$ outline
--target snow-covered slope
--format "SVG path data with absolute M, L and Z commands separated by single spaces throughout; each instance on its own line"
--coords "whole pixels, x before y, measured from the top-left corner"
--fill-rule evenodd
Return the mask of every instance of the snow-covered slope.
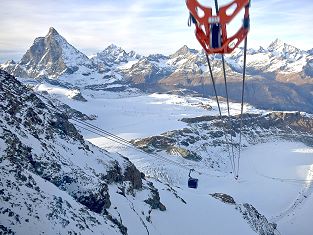
M 234 181 L 222 124 L 217 117 L 217 108 L 215 102 L 207 98 L 165 94 L 146 94 L 130 87 L 133 83 L 146 85 L 153 89 L 156 84 L 192 87 L 210 84 L 205 57 L 203 53 L 184 46 L 170 56 L 159 55 L 141 56 L 132 51 L 128 53 L 114 44 L 90 59 L 72 46 L 51 27 L 48 36 L 37 38 L 20 62 L 9 61 L 0 66 L 45 98 L 43 102 L 19 82 L 4 72 L 0 70 L 0 96 L 1 100 L 0 135 L 1 169 L 0 190 L 0 233 L 27 233 L 136 234 L 277 234 L 276 223 L 281 233 L 291 235 L 296 231 L 306 235 L 310 235 L 313 229 L 307 218 L 312 217 L 312 165 L 313 127 L 311 115 L 301 113 L 269 112 L 255 109 L 247 104 L 244 109 L 247 113 L 243 123 L 244 143 L 239 181 Z M 271 100 L 270 106 L 282 104 L 289 109 L 307 107 L 311 111 L 313 94 L 311 88 L 313 72 L 311 51 L 302 51 L 276 39 L 267 49 L 248 50 L 248 81 L 256 82 L 256 87 L 247 87 L 247 94 L 264 102 Z M 137 150 L 128 148 L 95 133 L 84 130 L 76 123 L 76 128 L 67 120 L 67 116 L 87 121 L 129 140 L 137 138 L 133 143 L 148 152 L 160 155 L 161 159 Z M 226 56 L 226 70 L 234 89 L 229 89 L 231 97 L 235 97 L 241 77 L 242 50 L 238 49 L 232 55 Z M 234 141 L 235 161 L 238 161 L 238 132 L 240 124 L 236 115 L 240 110 L 240 104 L 231 103 L 232 125 L 225 128 Z M 201 172 L 199 190 L 191 190 L 186 187 L 187 175 L 191 167 Z M 215 56 L 212 65 L 218 83 L 222 81 L 221 56 Z M 163 158 L 173 160 L 178 164 L 167 163 Z M 226 114 L 226 104 L 221 103 L 222 111 Z M 106 150 L 102 150 L 85 141 L 85 139 Z M 54 110 L 53 105 L 68 116 Z M 305 84 L 299 88 L 293 84 Z M 302 89 L 308 92 L 301 95 Z M 280 85 L 281 81 L 288 85 Z
M 1 169 L 0 191 L 1 211 L 0 215 L 1 233 L 24 234 L 66 234 L 70 233 L 85 234 L 137 234 L 133 231 L 147 230 L 144 225 L 145 216 L 153 214 L 148 199 L 156 204 L 155 209 L 165 210 L 164 206 L 158 200 L 158 191 L 149 183 L 142 179 L 142 174 L 128 160 L 117 154 L 111 154 L 84 141 L 73 125 L 69 123 L 64 115 L 49 108 L 34 94 L 30 92 L 16 80 L 1 70 L 0 75 L 1 116 L 0 133 Z
M 0 106 L 0 149 L 1 153 L 0 164 L 1 177 L 0 182 L 0 232 L 6 234 L 68 234 L 72 233 L 83 234 L 129 234 L 133 235 L 146 234 L 189 234 L 193 233 L 202 234 L 228 234 L 232 232 L 248 234 L 275 234 L 274 226 L 249 203 L 238 201 L 230 201 L 231 196 L 213 192 L 212 196 L 203 194 L 195 194 L 193 190 L 163 183 L 158 179 L 146 179 L 129 160 L 117 153 L 111 153 L 100 149 L 85 141 L 72 124 L 68 122 L 67 117 L 53 108 L 53 104 L 47 100 L 43 102 L 13 77 L 0 69 L 0 95 L 2 102 Z M 228 226 L 222 226 L 226 221 L 231 221 Z
M 185 222 L 194 219 L 199 222 L 198 229 L 202 231 L 204 223 L 209 223 L 213 232 L 216 227 L 210 223 L 220 224 L 215 221 L 203 221 L 197 215 L 201 214 L 205 218 L 211 217 L 206 210 L 212 212 L 214 218 L 219 218 L 215 211 L 221 212 L 204 195 L 219 193 L 231 195 L 238 205 L 234 207 L 238 209 L 246 202 L 252 205 L 270 221 L 278 225 L 278 230 L 283 234 L 293 235 L 293 231 L 301 231 L 301 234 L 310 235 L 313 228 L 308 221 L 308 216 L 312 208 L 310 202 L 312 198 L 312 183 L 313 123 L 312 115 L 295 112 L 273 112 L 258 110 L 248 105 L 244 106 L 243 137 L 243 150 L 241 155 L 239 181 L 235 181 L 231 173 L 232 169 L 223 132 L 222 124 L 217 117 L 218 109 L 214 101 L 206 98 L 186 95 L 131 93 L 96 92 L 89 90 L 82 90 L 82 95 L 86 98 L 87 102 L 74 101 L 66 97 L 66 92 L 57 94 L 57 98 L 68 105 L 90 116 L 92 115 L 97 118 L 88 122 L 129 140 L 141 137 L 134 142 L 144 150 L 174 161 L 178 164 L 173 164 L 153 155 L 146 154 L 124 146 L 103 136 L 82 129 L 83 136 L 96 145 L 114 152 L 118 152 L 128 157 L 145 175 L 168 183 L 175 190 L 177 194 L 187 202 L 188 216 Z M 226 125 L 226 132 L 233 136 L 235 157 L 235 163 L 238 159 L 238 133 L 240 125 L 237 115 L 240 111 L 240 104 L 231 103 L 232 127 Z M 202 173 L 192 175 L 199 178 L 199 188 L 195 191 L 189 191 L 186 186 L 188 173 L 187 169 L 193 168 Z M 165 191 L 160 190 L 160 195 L 169 212 L 169 205 L 174 203 L 170 200 L 167 204 L 168 196 L 164 195 Z M 55 95 L 54 88 L 41 86 L 39 90 L 46 91 L 51 95 Z M 193 231 L 183 227 L 179 230 L 179 234 L 189 234 Z M 223 114 L 227 113 L 226 103 L 222 102 L 221 106 Z M 180 206 L 174 210 L 178 210 L 183 214 L 184 209 Z M 274 234 L 270 228 L 269 232 L 263 234 Z M 228 229 L 225 233 L 220 231 L 221 234 L 229 234 Z M 246 234 L 243 230 L 238 233 Z M 203 205 L 209 205 L 206 209 Z

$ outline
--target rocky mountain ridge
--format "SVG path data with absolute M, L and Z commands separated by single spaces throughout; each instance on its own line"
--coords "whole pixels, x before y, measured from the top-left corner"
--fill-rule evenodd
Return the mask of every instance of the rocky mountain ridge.
M 148 67 L 154 65 L 158 71 L 164 69 L 169 72 L 164 74 L 159 78 L 152 81 L 166 80 L 169 75 L 174 76 L 175 72 L 178 72 L 182 70 L 186 73 L 190 73 L 194 76 L 205 74 L 208 72 L 205 65 L 205 57 L 202 51 L 198 51 L 184 46 L 171 55 L 167 56 L 160 54 L 145 56 L 140 55 L 133 51 L 127 52 L 123 49 L 113 44 L 109 46 L 103 51 L 98 53 L 90 59 L 71 45 L 51 26 L 48 33 L 45 37 L 40 37 L 35 39 L 33 44 L 18 63 L 10 60 L 0 66 L 13 75 L 19 77 L 26 76 L 32 78 L 37 78 L 40 76 L 46 76 L 52 78 L 57 78 L 67 73 L 74 73 L 80 65 L 89 68 L 101 68 L 105 70 L 114 67 L 114 69 L 118 68 L 126 77 L 131 77 L 135 70 L 138 70 L 143 64 Z M 262 73 L 275 73 L 272 75 L 287 74 L 297 74 L 298 78 L 294 81 L 299 83 L 302 78 L 304 83 L 312 83 L 311 75 L 312 65 L 312 54 L 310 50 L 304 51 L 277 39 L 270 44 L 268 48 L 248 49 L 248 74 L 254 75 L 257 70 L 262 78 Z M 242 48 L 237 48 L 234 53 L 226 56 L 227 71 L 234 74 L 241 73 L 243 57 Z M 220 62 L 220 56 L 216 55 L 215 59 Z M 154 76 L 149 72 L 150 77 Z
M 193 118 L 185 118 L 181 121 L 188 123 L 188 127 L 180 130 L 175 130 L 166 132 L 158 136 L 153 136 L 137 140 L 134 140 L 134 144 L 145 151 L 155 153 L 160 151 L 173 156 L 179 156 L 185 159 L 193 161 L 196 165 L 209 167 L 213 169 L 220 169 L 224 172 L 229 166 L 228 159 L 224 157 L 222 153 L 229 147 L 226 141 L 225 143 L 224 132 L 229 140 L 232 135 L 234 151 L 238 152 L 239 135 L 240 125 L 240 119 L 236 116 L 232 116 L 229 120 L 225 115 L 223 118 L 228 120 L 221 121 L 218 116 L 202 116 Z M 301 142 L 309 146 L 313 147 L 313 122 L 312 118 L 298 112 L 284 113 L 286 112 L 272 112 L 268 114 L 244 114 L 242 125 L 243 145 L 245 147 L 278 139 L 295 142 Z
M 66 116 L 52 109 L 53 104 L 49 104 L 49 107 L 13 77 L 0 69 L 0 96 L 2 101 L 0 105 L 0 150 L 1 154 L 0 163 L 1 176 L 0 181 L 0 233 L 8 234 L 39 233 L 56 234 L 54 233 L 83 234 L 128 234 L 128 225 L 123 222 L 120 214 L 135 216 L 140 220 L 144 221 L 146 216 L 151 216 L 152 210 L 157 208 L 163 211 L 167 208 L 160 202 L 158 191 L 151 182 L 146 181 L 143 176 L 129 160 L 118 154 L 109 153 L 86 142 L 73 125 L 68 121 Z M 127 206 L 122 210 L 116 200 L 123 201 Z M 132 205 L 129 201 L 137 201 L 139 207 Z M 143 214 L 139 215 L 136 210 Z
M 112 44 L 103 51 L 90 59 L 72 46 L 61 36 L 57 32 L 54 28 L 51 28 L 45 38 L 37 38 L 32 46 L 19 62 L 9 61 L 1 65 L 0 67 L 15 76 L 20 77 L 51 80 L 57 78 L 59 83 L 70 84 L 75 88 L 102 89 L 107 89 L 109 84 L 118 84 L 122 90 L 130 86 L 135 86 L 153 91 L 168 90 L 180 88 L 187 88 L 198 92 L 206 96 L 214 95 L 208 70 L 205 56 L 202 51 L 198 51 L 184 46 L 172 55 L 167 56 L 159 54 L 144 56 L 138 55 L 135 51 L 128 52 Z M 295 110 L 313 112 L 313 104 L 309 101 L 313 100 L 313 56 L 310 50 L 304 51 L 276 39 L 268 48 L 251 49 L 247 50 L 247 68 L 246 101 L 259 108 L 285 110 Z M 230 98 L 235 101 L 239 101 L 241 84 L 243 53 L 242 48 L 238 48 L 231 54 L 225 56 L 227 76 Z M 217 85 L 217 89 L 220 96 L 225 96 L 221 59 L 219 55 L 211 56 L 213 70 Z

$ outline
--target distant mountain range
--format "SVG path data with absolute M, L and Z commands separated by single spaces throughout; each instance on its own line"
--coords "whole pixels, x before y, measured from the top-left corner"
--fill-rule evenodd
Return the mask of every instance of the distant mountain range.
M 66 41 L 54 28 L 50 28 L 48 34 L 44 37 L 36 38 L 33 44 L 19 62 L 8 61 L 0 66 L 0 68 L 17 77 L 23 78 L 52 79 L 71 84 L 80 88 L 116 83 L 125 83 L 156 91 L 180 87 L 195 90 L 205 95 L 213 95 L 204 53 L 184 46 L 172 55 L 167 56 L 160 54 L 145 56 L 140 55 L 133 51 L 128 52 L 117 46 L 111 45 L 91 58 L 89 58 Z M 247 84 L 246 101 L 260 108 L 313 112 L 313 50 L 304 51 L 276 39 L 268 48 L 251 49 L 247 50 Z M 230 55 L 226 55 L 226 68 L 230 97 L 236 101 L 240 100 L 243 56 L 243 48 L 238 48 Z M 212 56 L 213 73 L 216 77 L 219 95 L 225 96 L 222 76 L 221 55 Z

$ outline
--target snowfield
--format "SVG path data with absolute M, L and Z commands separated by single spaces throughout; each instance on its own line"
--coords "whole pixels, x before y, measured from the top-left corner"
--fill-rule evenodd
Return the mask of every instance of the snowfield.
M 260 213 L 266 216 L 270 221 L 278 224 L 278 229 L 281 234 L 290 235 L 297 234 L 308 235 L 312 234 L 313 226 L 309 221 L 313 214 L 313 203 L 312 199 L 313 183 L 313 148 L 298 142 L 290 142 L 277 139 L 255 145 L 248 145 L 241 154 L 240 177 L 236 182 L 229 171 L 212 169 L 184 159 L 178 156 L 171 156 L 171 159 L 189 168 L 193 168 L 205 173 L 201 175 L 194 173 L 194 177 L 199 178 L 199 188 L 195 190 L 187 188 L 188 171 L 175 165 L 165 163 L 161 160 L 154 157 L 124 146 L 93 133 L 80 129 L 85 138 L 95 145 L 113 152 L 118 152 L 128 157 L 147 176 L 167 182 L 174 188 L 179 196 L 188 203 L 172 211 L 170 206 L 165 215 L 155 215 L 153 219 L 157 234 L 194 234 L 196 228 L 199 234 L 207 234 L 208 228 L 214 234 L 250 234 L 254 232 L 248 227 L 241 227 L 236 231 L 237 222 L 229 211 L 229 206 L 221 203 L 214 203 L 208 199 L 210 193 L 222 192 L 233 196 L 234 200 L 239 203 L 248 203 L 254 205 Z M 94 115 L 98 118 L 90 123 L 113 133 L 128 140 L 156 135 L 171 130 L 185 128 L 187 124 L 179 120 L 183 118 L 210 115 L 218 115 L 215 101 L 205 98 L 164 94 L 153 94 L 149 95 L 138 92 L 125 92 L 117 93 L 83 90 L 81 92 L 88 102 L 82 102 L 70 99 L 69 90 L 56 88 L 50 85 L 46 84 L 35 87 L 37 91 L 47 91 L 51 96 L 88 115 Z M 169 196 L 166 191 L 161 190 L 160 195 L 165 205 L 172 205 L 174 199 Z M 244 112 L 265 114 L 269 111 L 258 110 L 251 106 L 245 105 Z M 240 104 L 231 103 L 231 115 L 240 114 Z M 174 226 L 171 221 L 176 221 L 179 214 L 181 226 Z M 221 107 L 226 116 L 226 105 L 224 102 Z M 195 228 L 192 224 L 201 224 L 205 226 Z M 181 215 L 185 210 L 187 206 L 190 213 Z M 169 232 L 168 227 L 176 229 Z M 162 186 L 155 180 L 157 187 Z M 213 109 L 208 109 L 209 105 Z
M 82 90 L 82 94 L 88 101 L 86 103 L 70 99 L 72 94 L 78 91 L 47 84 L 41 84 L 35 87 L 35 90 L 41 92 L 46 91 L 54 97 L 73 108 L 82 112 L 88 115 L 96 115 L 97 119 L 92 124 L 125 138 L 130 140 L 136 138 L 146 137 L 159 134 L 168 130 L 179 129 L 186 127 L 186 123 L 181 122 L 180 119 L 187 117 L 194 117 L 206 115 L 218 115 L 217 103 L 213 100 L 199 97 L 182 96 L 166 94 L 158 94 L 156 93 L 148 95 L 140 92 L 131 90 L 128 92 L 108 92 L 89 90 Z M 249 105 L 244 105 L 244 112 L 255 113 L 268 113 L 265 111 L 256 109 Z M 229 103 L 232 107 L 231 111 L 231 115 L 235 115 L 240 113 L 240 104 L 236 103 Z M 226 103 L 221 103 L 222 114 L 227 115 L 227 108 Z M 88 132 L 83 134 L 89 139 Z

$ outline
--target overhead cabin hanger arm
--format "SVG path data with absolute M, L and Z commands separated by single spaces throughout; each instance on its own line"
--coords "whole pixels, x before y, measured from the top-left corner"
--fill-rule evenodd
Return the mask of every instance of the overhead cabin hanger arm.
M 220 7 L 217 15 L 213 15 L 212 8 L 203 6 L 196 0 L 186 0 L 186 4 L 189 10 L 194 23 L 196 27 L 195 33 L 197 39 L 205 51 L 209 54 L 220 54 L 231 53 L 247 36 L 249 29 L 249 14 L 250 0 L 235 0 L 224 6 Z M 227 26 L 244 7 L 244 11 L 245 10 L 243 23 L 241 27 L 233 36 L 229 37 L 227 35 Z

